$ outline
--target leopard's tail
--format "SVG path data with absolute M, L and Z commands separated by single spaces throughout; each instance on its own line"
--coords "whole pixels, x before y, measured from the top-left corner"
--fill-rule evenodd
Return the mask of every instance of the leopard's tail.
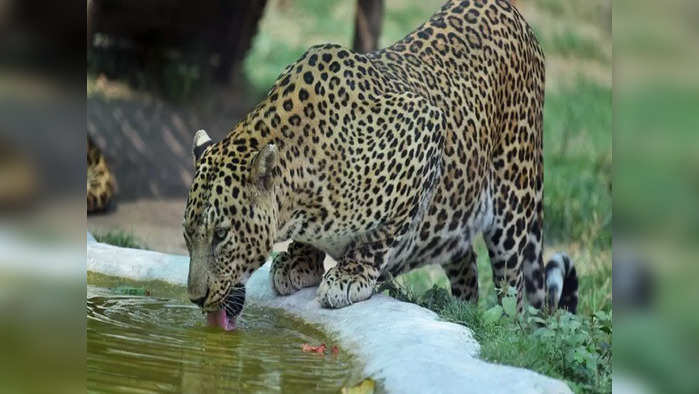
M 558 252 L 550 259 L 546 265 L 545 271 L 546 277 L 546 288 L 549 310 L 554 311 L 558 308 L 564 309 L 574 314 L 576 313 L 578 301 L 578 279 L 576 271 L 572 261 L 566 253 L 562 252 Z

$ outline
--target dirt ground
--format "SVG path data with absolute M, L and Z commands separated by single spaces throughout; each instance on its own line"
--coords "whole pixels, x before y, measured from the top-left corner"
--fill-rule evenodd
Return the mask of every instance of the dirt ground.
M 185 199 L 162 199 L 145 198 L 119 203 L 117 209 L 107 213 L 87 216 L 87 230 L 94 234 L 101 234 L 114 230 L 120 230 L 131 234 L 150 250 L 168 253 L 186 255 L 187 251 L 182 234 L 182 218 L 184 210 Z M 274 251 L 285 251 L 289 242 L 274 244 Z M 332 258 L 326 257 L 325 264 L 326 268 L 336 264 Z
M 108 213 L 88 216 L 87 225 L 89 231 L 94 234 L 102 234 L 112 230 L 121 230 L 131 234 L 140 242 L 150 249 L 167 253 L 185 254 L 187 250 L 182 235 L 182 220 L 185 202 L 184 198 L 178 199 L 172 198 L 163 200 L 148 198 L 143 198 L 135 200 L 119 202 L 115 210 Z
M 88 84 L 87 113 L 87 131 L 102 150 L 117 181 L 117 191 L 112 208 L 103 214 L 87 215 L 87 231 L 97 234 L 118 230 L 132 234 L 140 243 L 153 250 L 170 253 L 185 254 L 186 250 L 181 231 L 186 196 L 193 174 L 191 151 L 192 138 L 196 130 L 205 128 L 215 141 L 220 140 L 251 107 L 254 100 L 231 89 L 213 92 L 186 106 L 168 103 L 156 97 L 133 91 L 124 84 L 100 77 Z

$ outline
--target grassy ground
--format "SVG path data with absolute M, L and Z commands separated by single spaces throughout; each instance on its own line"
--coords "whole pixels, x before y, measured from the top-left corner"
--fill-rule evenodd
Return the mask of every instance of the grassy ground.
M 110 244 L 116 246 L 129 248 L 142 249 L 148 249 L 145 245 L 136 239 L 136 238 L 133 234 L 120 230 L 111 230 L 106 232 L 93 234 L 94 238 L 99 242 Z
M 536 32 L 547 56 L 547 78 L 544 134 L 545 192 L 544 196 L 546 257 L 556 250 L 566 250 L 574 260 L 580 276 L 580 303 L 578 316 L 560 312 L 546 317 L 534 311 L 523 317 L 512 316 L 505 305 L 498 305 L 485 245 L 481 239 L 476 240 L 480 281 L 480 300 L 476 306 L 457 301 L 449 295 L 448 282 L 440 267 L 428 266 L 396 278 L 392 292 L 397 297 L 424 305 L 438 312 L 442 318 L 469 326 L 482 346 L 482 357 L 490 361 L 525 367 L 566 381 L 578 392 L 611 392 L 611 185 L 612 163 L 611 136 L 612 119 L 611 62 L 611 18 L 609 0 L 582 1 L 530 0 L 517 3 Z M 252 51 L 246 60 L 246 71 L 253 85 L 260 91 L 267 89 L 284 66 L 296 60 L 309 45 L 325 42 L 335 42 L 348 46 L 352 31 L 353 2 L 320 0 L 275 0 L 270 2 Z M 403 0 L 388 0 L 381 45 L 386 45 L 400 38 L 421 23 L 442 4 L 442 0 L 418 2 Z
M 472 330 L 475 338 L 481 345 L 481 357 L 489 361 L 531 369 L 549 376 L 565 380 L 575 392 L 611 392 L 612 352 L 611 348 L 612 318 L 611 309 L 599 310 L 590 315 L 581 314 L 577 315 L 559 311 L 551 315 L 530 307 L 523 315 L 516 315 L 516 299 L 513 292 L 504 297 L 501 305 L 482 301 L 477 305 L 459 301 L 451 297 L 448 290 L 437 285 L 420 295 L 408 288 L 394 283 L 385 285 L 389 294 L 401 300 L 419 304 L 438 313 L 443 319 L 467 326 Z

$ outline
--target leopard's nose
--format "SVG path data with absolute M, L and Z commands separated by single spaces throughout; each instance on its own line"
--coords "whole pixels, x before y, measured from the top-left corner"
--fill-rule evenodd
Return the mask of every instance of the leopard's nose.
M 190 297 L 190 301 L 195 304 L 199 306 L 199 307 L 203 307 L 205 302 L 208 297 L 209 293 L 209 289 L 208 286 L 205 294 L 203 297 L 194 299 Z

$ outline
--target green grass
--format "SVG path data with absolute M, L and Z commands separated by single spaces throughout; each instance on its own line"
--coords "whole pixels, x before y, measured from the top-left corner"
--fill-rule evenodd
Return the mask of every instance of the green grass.
M 600 311 L 610 313 L 612 308 L 611 253 L 611 249 L 603 249 L 587 248 L 587 249 L 568 251 L 573 260 L 579 275 L 579 297 L 578 314 L 590 317 Z M 436 286 L 449 291 L 450 287 L 448 279 L 440 267 L 433 265 L 428 265 L 399 276 L 395 278 L 395 285 L 408 294 L 414 295 L 409 301 L 413 302 Z M 479 295 L 478 308 L 487 309 L 497 304 L 497 296 L 492 279 L 492 271 L 486 247 L 482 238 L 478 237 L 474 243 L 474 249 L 477 255 L 479 286 Z
M 566 30 L 560 33 L 557 33 L 548 39 L 544 39 L 542 44 L 546 53 L 552 53 L 566 57 L 575 57 L 587 59 L 592 59 L 604 62 L 609 62 L 609 56 L 604 53 L 595 40 L 586 37 L 576 32 L 570 30 Z
M 566 3 L 559 0 L 536 0 L 536 5 L 537 3 L 538 8 L 544 10 L 554 16 L 559 17 L 565 14 L 566 10 Z
M 275 40 L 266 33 L 261 31 L 256 36 L 254 40 L 254 49 L 246 58 L 244 62 L 244 69 L 247 77 L 255 90 L 260 94 L 269 89 L 284 68 L 299 58 L 306 48 L 297 47 L 281 41 Z
M 99 242 L 105 243 L 116 246 L 129 248 L 142 249 L 147 249 L 147 246 L 137 240 L 135 236 L 131 234 L 121 230 L 111 230 L 107 232 L 93 234 L 94 238 Z
M 290 7 L 282 7 L 279 0 L 272 0 L 267 5 L 257 33 L 253 40 L 253 44 L 244 61 L 244 72 L 254 89 L 259 94 L 266 92 L 272 85 L 276 78 L 287 65 L 295 61 L 312 45 L 331 42 L 346 45 L 350 43 L 353 26 L 353 3 L 334 0 L 314 0 L 294 1 Z
M 284 68 L 295 61 L 312 45 L 326 43 L 335 43 L 351 48 L 354 28 L 355 2 L 336 0 L 302 0 L 294 1 L 291 7 L 281 7 L 279 0 L 271 0 L 268 4 L 251 48 L 244 61 L 244 72 L 256 92 L 261 94 L 267 91 Z M 439 0 L 429 0 L 418 2 L 395 0 L 387 3 L 379 46 L 384 47 L 402 38 L 428 19 L 445 1 Z
M 523 315 L 516 315 L 516 300 L 512 293 L 503 298 L 502 305 L 497 304 L 487 307 L 481 302 L 477 305 L 457 300 L 444 288 L 436 285 L 421 295 L 395 281 L 384 284 L 384 289 L 392 296 L 403 301 L 415 303 L 435 311 L 442 319 L 469 327 L 481 347 L 480 355 L 484 360 L 530 369 L 555 378 L 565 380 L 575 392 L 611 392 L 612 354 L 611 348 L 612 322 L 611 306 L 590 315 L 583 314 L 575 315 L 562 311 L 549 315 L 530 307 Z
M 696 202 L 699 188 L 699 156 L 696 151 L 697 141 L 697 123 L 695 114 L 699 101 L 699 92 L 680 86 L 666 86 L 656 83 L 651 86 L 622 91 L 619 97 L 619 126 L 615 131 L 615 139 L 625 147 L 615 157 L 615 171 L 625 176 L 618 176 L 615 181 L 615 218 L 617 227 L 626 233 L 664 238 L 687 245 L 696 245 L 699 240 L 699 206 Z
M 611 47 L 605 44 L 611 42 L 611 12 L 609 0 L 562 1 L 558 0 L 533 0 L 525 7 L 526 11 L 532 12 L 534 16 L 524 13 L 535 32 L 542 46 L 547 57 L 554 57 L 572 59 L 583 59 L 589 62 L 597 62 L 609 66 L 612 60 Z
M 497 295 L 492 282 L 492 273 L 486 247 L 482 239 L 478 238 L 473 245 L 478 256 L 479 288 L 479 300 L 477 306 L 458 300 L 450 295 L 448 280 L 440 267 L 432 266 L 425 267 L 400 276 L 383 287 L 388 294 L 400 300 L 415 303 L 435 311 L 442 319 L 464 325 L 470 328 L 481 347 L 481 357 L 488 361 L 531 369 L 546 375 L 566 381 L 575 392 L 610 392 L 612 365 L 611 336 L 612 301 L 610 249 L 588 248 L 576 252 L 573 256 L 580 277 L 578 314 L 574 315 L 561 311 L 549 316 L 530 308 L 524 316 L 518 317 L 498 304 Z
M 547 94 L 544 113 L 544 181 L 545 239 L 549 242 L 567 242 L 575 240 L 594 246 L 606 248 L 611 246 L 612 201 L 611 194 L 612 166 L 611 136 L 612 120 L 612 89 L 584 80 L 578 80 L 573 84 Z
M 443 319 L 466 325 L 472 329 L 476 338 L 481 345 L 481 357 L 491 362 L 505 362 L 510 365 L 531 369 L 549 376 L 565 380 L 573 390 L 580 392 L 611 392 L 611 313 L 601 312 L 592 317 L 578 316 L 563 312 L 558 312 L 551 316 L 544 316 L 533 309 L 522 317 L 518 317 L 511 312 L 503 313 L 503 307 L 498 305 L 489 309 L 485 309 L 463 302 L 453 300 L 437 311 Z M 507 298 L 502 302 L 505 306 Z

